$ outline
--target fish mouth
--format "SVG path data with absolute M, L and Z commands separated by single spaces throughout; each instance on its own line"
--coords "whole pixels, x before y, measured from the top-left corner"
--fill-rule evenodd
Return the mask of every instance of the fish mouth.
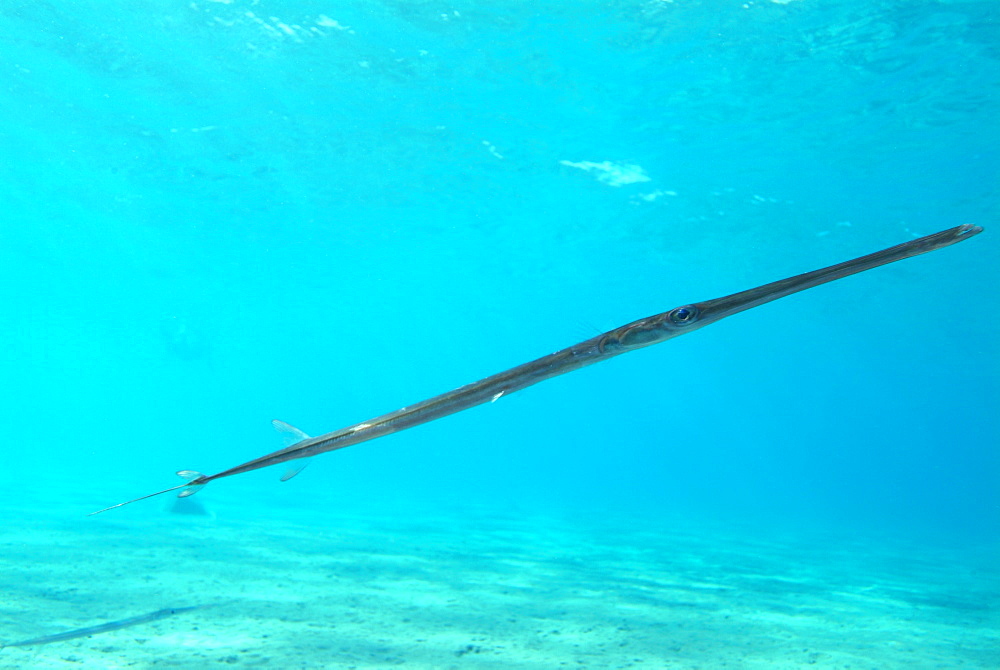
M 891 263 L 952 245 L 983 232 L 983 227 L 973 224 L 964 224 L 959 226 L 922 237 L 864 256 L 821 269 L 805 273 L 719 298 L 695 304 L 700 313 L 698 326 L 707 325 L 731 315 L 804 290 Z

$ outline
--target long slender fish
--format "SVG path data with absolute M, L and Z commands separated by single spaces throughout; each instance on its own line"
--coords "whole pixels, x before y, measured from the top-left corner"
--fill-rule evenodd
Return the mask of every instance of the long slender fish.
M 20 647 L 41 645 L 75 639 L 112 631 L 159 620 L 178 614 L 208 607 L 209 605 L 195 606 L 163 609 L 143 615 L 110 622 L 90 627 L 82 628 L 8 644 L 0 644 L 0 649 L 8 647 Z
M 180 489 L 179 497 L 191 496 L 210 481 L 343 448 L 416 426 L 505 396 L 547 379 L 647 346 L 662 342 L 709 325 L 729 316 L 804 290 L 893 262 L 946 247 L 983 232 L 980 226 L 967 224 L 913 240 L 852 260 L 712 300 L 683 305 L 662 313 L 638 320 L 538 359 L 393 412 L 316 437 L 310 437 L 292 426 L 279 421 L 272 422 L 276 429 L 285 433 L 292 443 L 285 448 L 212 475 L 184 469 L 176 474 L 186 479 L 185 483 L 91 513 L 96 514 L 134 502 Z M 304 462 L 286 472 L 281 481 L 289 479 L 304 467 Z

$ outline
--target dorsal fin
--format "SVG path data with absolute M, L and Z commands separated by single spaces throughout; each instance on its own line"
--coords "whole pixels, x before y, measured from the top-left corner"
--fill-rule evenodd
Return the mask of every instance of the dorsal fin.
M 302 441 L 309 439 L 310 436 L 292 425 L 280 420 L 272 420 L 272 426 L 283 436 L 287 448 Z M 288 468 L 281 477 L 279 481 L 287 481 L 303 470 L 310 462 L 308 458 L 304 458 Z
M 281 420 L 272 420 L 272 425 L 276 431 L 282 434 L 287 447 L 307 439 L 311 437 L 299 429 Z

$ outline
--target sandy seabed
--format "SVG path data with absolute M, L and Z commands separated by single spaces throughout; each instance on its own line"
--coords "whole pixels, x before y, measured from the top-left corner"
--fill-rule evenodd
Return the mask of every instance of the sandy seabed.
M 678 668 L 997 669 L 1000 665 L 1000 572 L 991 549 L 972 557 L 914 546 L 789 533 L 780 534 L 674 524 L 563 518 L 484 511 L 361 517 L 278 510 L 269 514 L 149 515 L 147 510 L 82 519 L 68 513 L 4 509 L 0 542 L 0 640 L 9 643 L 136 616 L 169 607 L 210 606 L 151 622 L 73 640 L 0 650 L 0 668 L 431 668 L 435 669 Z

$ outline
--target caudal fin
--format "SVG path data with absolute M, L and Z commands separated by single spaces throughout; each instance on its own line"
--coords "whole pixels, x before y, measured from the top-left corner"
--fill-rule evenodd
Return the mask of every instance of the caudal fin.
M 193 495 L 202 489 L 206 484 L 204 483 L 198 484 L 197 481 L 203 480 L 207 477 L 198 471 L 188 470 L 177 471 L 176 474 L 186 479 L 189 482 L 183 486 L 187 487 L 177 495 L 178 498 L 185 498 Z
M 206 484 L 197 482 L 208 478 L 200 472 L 189 470 L 184 470 L 176 473 L 187 480 L 185 483 L 143 496 L 90 513 L 88 516 L 92 516 L 98 514 L 139 501 L 161 495 L 165 493 L 180 489 L 185 489 L 178 494 L 178 497 L 187 497 L 194 494 Z

